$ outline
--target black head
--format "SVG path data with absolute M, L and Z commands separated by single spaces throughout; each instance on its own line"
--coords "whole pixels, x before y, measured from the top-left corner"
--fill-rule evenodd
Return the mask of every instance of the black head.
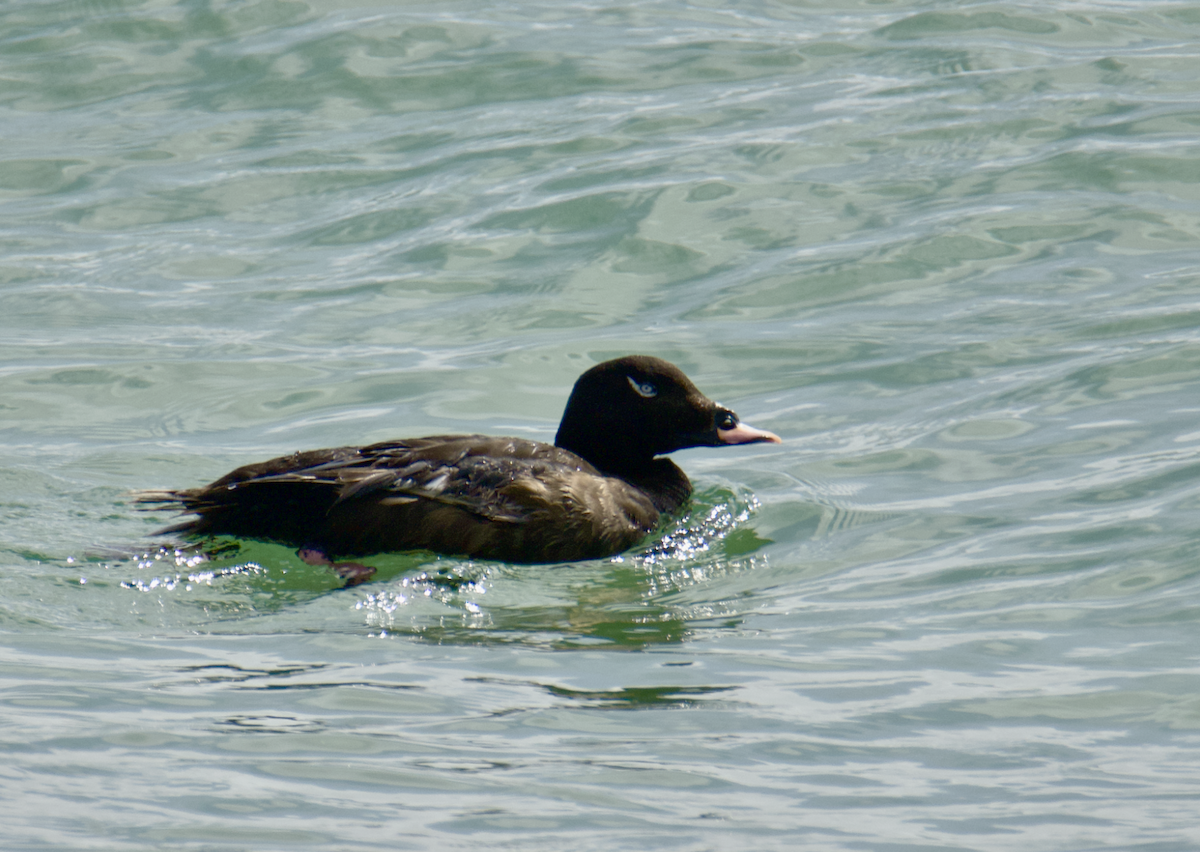
M 649 465 L 653 458 L 683 448 L 761 442 L 780 442 L 778 436 L 741 424 L 735 413 L 704 396 L 678 367 L 659 358 L 638 355 L 602 362 L 579 377 L 569 398 L 554 444 L 576 453 L 601 470 L 616 473 L 636 471 Z

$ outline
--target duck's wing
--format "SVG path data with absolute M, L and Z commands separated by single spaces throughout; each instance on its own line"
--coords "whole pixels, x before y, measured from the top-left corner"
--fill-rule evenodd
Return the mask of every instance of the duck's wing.
M 385 442 L 365 447 L 302 453 L 243 468 L 197 493 L 193 501 L 185 501 L 185 508 L 195 512 L 224 492 L 258 492 L 278 486 L 312 489 L 328 493 L 326 512 L 368 501 L 381 506 L 396 506 L 423 500 L 454 506 L 493 522 L 524 523 L 532 512 L 527 495 L 529 483 L 543 479 L 549 471 L 590 469 L 590 465 L 568 452 L 546 444 L 519 439 L 500 439 L 483 436 L 437 436 L 428 438 Z
M 382 506 L 401 505 L 423 500 L 454 506 L 495 522 L 522 523 L 528 519 L 528 509 L 509 495 L 513 483 L 530 475 L 529 466 L 514 464 L 508 460 L 480 457 L 469 457 L 454 465 L 422 459 L 412 461 L 401 467 L 372 467 L 339 470 L 337 496 L 330 509 L 361 501 L 370 501 Z
M 574 454 L 549 444 L 522 439 L 481 436 L 446 436 L 375 444 L 360 450 L 367 466 L 342 472 L 337 504 L 372 496 L 384 505 L 415 499 L 424 499 L 458 507 L 494 522 L 524 523 L 547 496 L 545 483 L 574 473 L 599 474 L 592 466 Z

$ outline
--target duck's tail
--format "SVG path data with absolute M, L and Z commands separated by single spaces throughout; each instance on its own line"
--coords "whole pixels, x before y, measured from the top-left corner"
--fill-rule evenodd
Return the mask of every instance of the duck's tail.
M 188 496 L 187 492 L 173 490 L 139 490 L 131 493 L 131 498 L 137 510 L 149 512 L 162 511 L 173 508 L 178 510 L 182 513 L 194 511 L 188 504 Z M 153 535 L 163 535 L 193 532 L 196 528 L 197 519 L 193 518 L 163 528 L 155 531 Z
M 140 511 L 158 511 L 154 507 L 164 504 L 183 505 L 184 496 L 181 492 L 173 490 L 139 490 L 130 492 L 130 496 Z

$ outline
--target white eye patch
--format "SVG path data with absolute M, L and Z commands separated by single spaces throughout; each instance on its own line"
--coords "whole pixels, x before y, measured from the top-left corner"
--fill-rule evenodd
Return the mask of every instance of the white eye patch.
M 629 383 L 638 395 L 644 398 L 652 398 L 657 395 L 658 389 L 652 384 L 648 382 L 639 382 L 631 376 L 627 376 Z

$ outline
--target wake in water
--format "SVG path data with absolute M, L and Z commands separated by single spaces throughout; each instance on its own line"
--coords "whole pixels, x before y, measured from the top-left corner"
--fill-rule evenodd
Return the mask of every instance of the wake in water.
M 682 639 L 694 619 L 730 614 L 730 606 L 722 600 L 735 596 L 704 589 L 723 578 L 765 565 L 765 558 L 755 552 L 767 544 L 748 524 L 759 503 L 748 490 L 719 486 L 698 491 L 688 511 L 638 548 L 610 559 L 548 565 L 521 565 L 444 557 L 426 552 L 379 554 L 349 565 L 371 577 L 352 606 L 357 624 L 372 631 L 417 634 L 444 641 L 532 642 L 536 644 L 587 644 L 600 641 L 634 645 Z M 227 623 L 251 616 L 301 614 L 307 607 L 325 607 L 340 629 L 346 629 L 344 598 L 329 594 L 356 584 L 357 576 L 340 577 L 339 563 L 309 559 L 281 545 L 219 538 L 201 544 L 150 549 L 115 555 L 100 563 L 106 574 L 125 575 L 114 584 L 120 589 L 154 597 L 168 620 L 200 627 L 204 618 Z M 687 591 L 694 600 L 673 599 Z

